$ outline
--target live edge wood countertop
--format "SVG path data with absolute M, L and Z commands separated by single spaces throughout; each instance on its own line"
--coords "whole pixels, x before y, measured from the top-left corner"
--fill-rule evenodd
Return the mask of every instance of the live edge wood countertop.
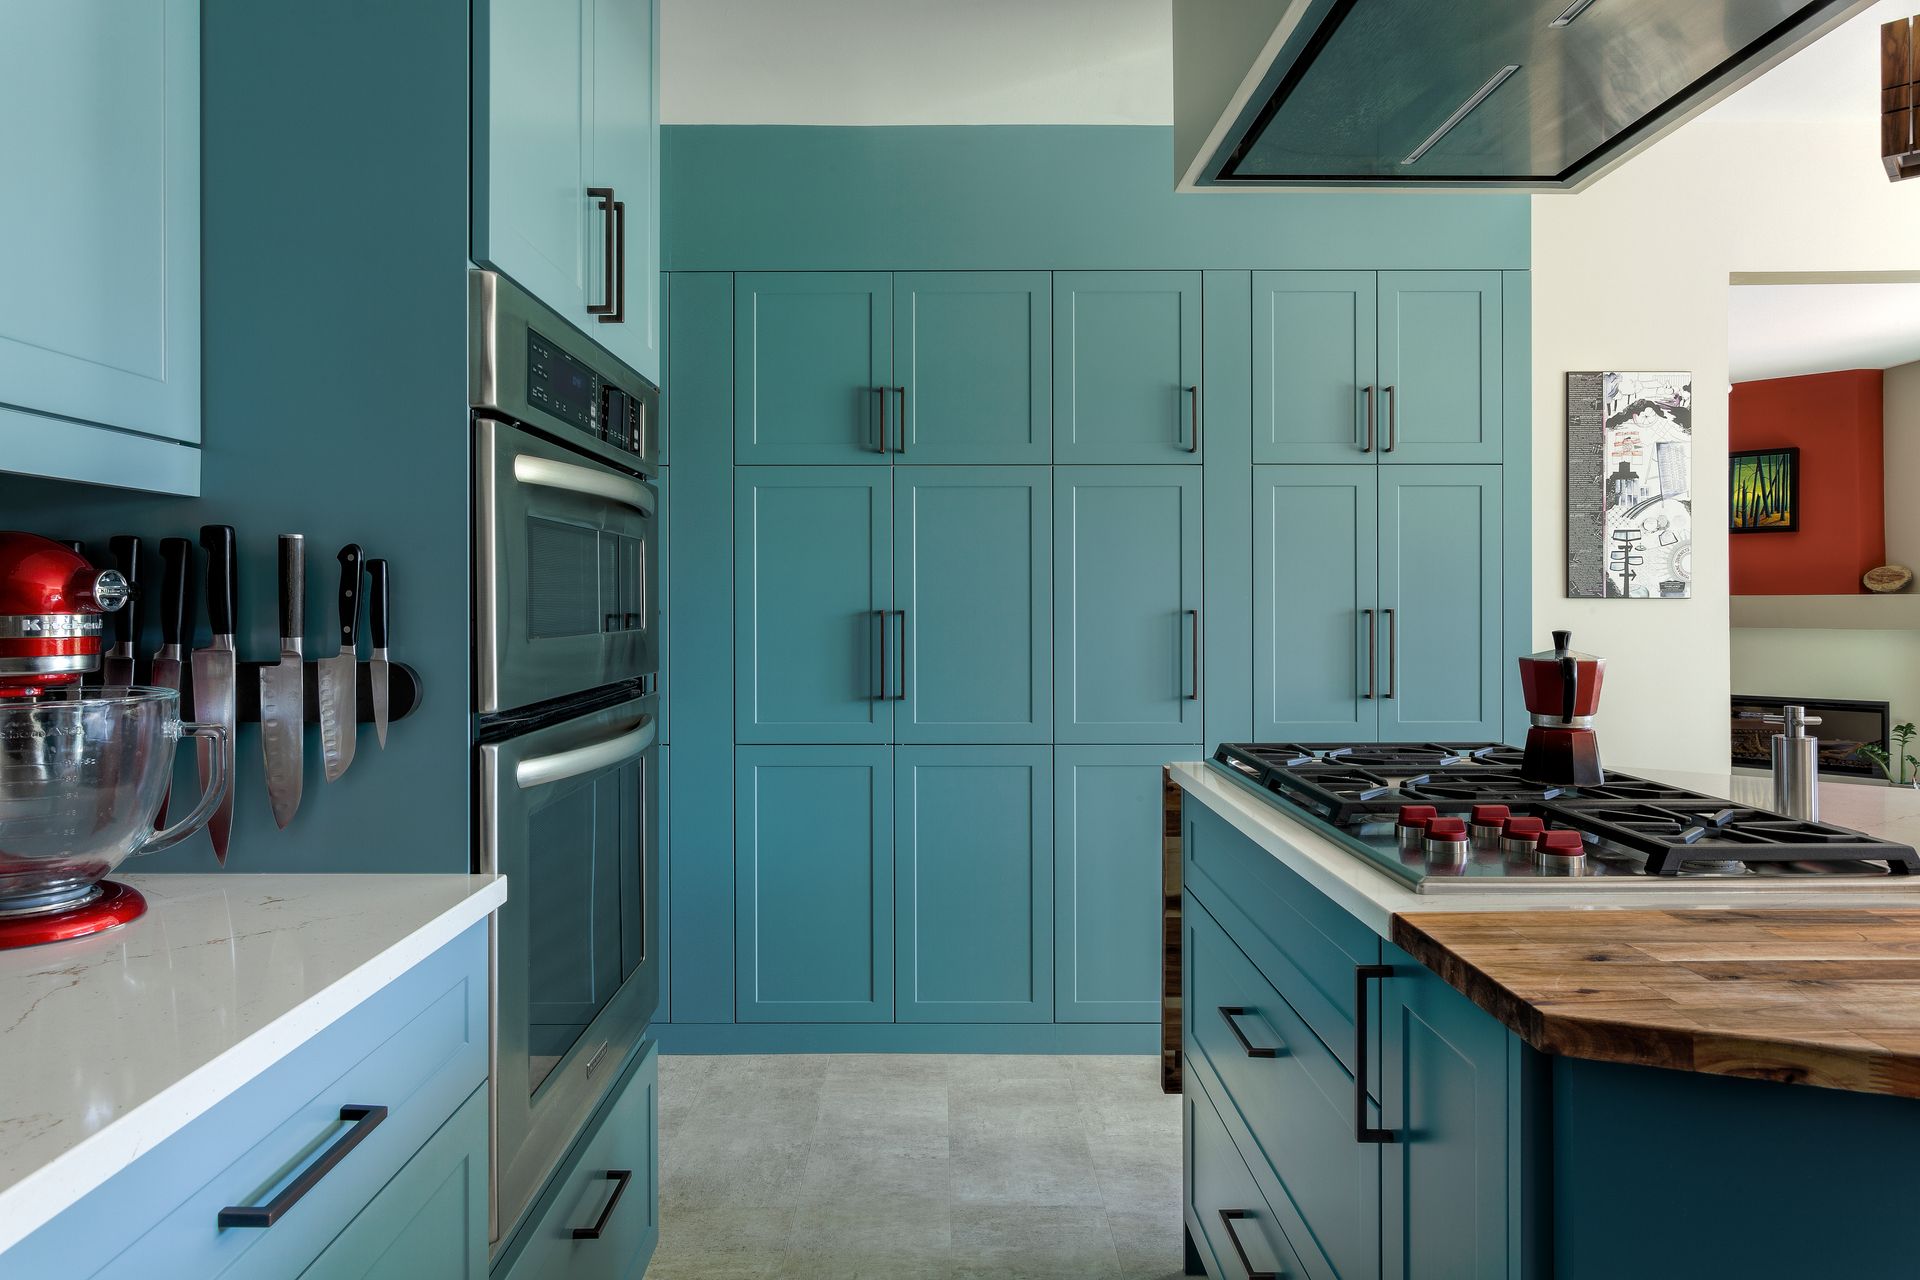
M 1920 1098 L 1920 908 L 1728 908 L 1579 911 L 1405 912 L 1392 918 L 1392 940 L 1540 1051 L 1557 1055 Z

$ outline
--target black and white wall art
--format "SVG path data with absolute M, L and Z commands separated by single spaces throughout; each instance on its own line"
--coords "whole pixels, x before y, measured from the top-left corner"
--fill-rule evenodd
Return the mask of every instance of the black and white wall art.
M 1691 595 L 1691 489 L 1692 397 L 1690 372 L 1574 372 L 1567 374 L 1568 564 L 1567 596 L 1574 598 L 1686 599 Z

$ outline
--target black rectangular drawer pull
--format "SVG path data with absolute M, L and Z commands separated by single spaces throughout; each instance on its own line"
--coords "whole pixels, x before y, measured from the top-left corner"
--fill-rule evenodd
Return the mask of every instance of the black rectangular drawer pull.
M 1368 1126 L 1368 1063 L 1369 985 L 1373 979 L 1390 979 L 1394 971 L 1389 965 L 1360 965 L 1355 968 L 1356 982 L 1355 1111 L 1356 1143 L 1382 1145 L 1398 1142 L 1397 1136 L 1393 1130 Z
M 1218 1212 L 1224 1229 L 1245 1274 L 1245 1280 L 1280 1280 L 1276 1272 L 1255 1271 L 1234 1226 L 1235 1221 L 1250 1219 L 1253 1215 L 1249 1210 L 1223 1209 Z
M 1254 1011 L 1247 1007 L 1235 1006 L 1220 1006 L 1219 1012 L 1241 1046 L 1246 1056 L 1250 1058 L 1273 1058 L 1277 1056 L 1280 1049 L 1285 1048 L 1284 1044 L 1276 1047 L 1256 1046 L 1252 1044 L 1236 1020 L 1238 1017 L 1252 1015 Z
M 272 1226 L 311 1190 L 358 1145 L 366 1139 L 389 1115 L 386 1106 L 341 1106 L 338 1119 L 352 1126 L 265 1206 L 227 1206 L 217 1213 L 218 1228 L 267 1228 Z
M 575 1227 L 572 1232 L 572 1238 L 578 1240 L 595 1240 L 600 1239 L 631 1180 L 632 1170 L 609 1170 L 602 1176 L 616 1184 L 598 1218 L 591 1227 Z

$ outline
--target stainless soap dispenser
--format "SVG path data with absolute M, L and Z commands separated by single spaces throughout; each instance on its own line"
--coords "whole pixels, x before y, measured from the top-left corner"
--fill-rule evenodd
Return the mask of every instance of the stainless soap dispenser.
M 1782 732 L 1772 736 L 1771 752 L 1773 807 L 1778 813 L 1804 821 L 1819 822 L 1819 741 L 1806 733 L 1807 726 L 1821 725 L 1821 719 L 1807 716 L 1805 706 L 1784 705 L 1779 716 L 1762 717 L 1769 723 L 1782 725 Z

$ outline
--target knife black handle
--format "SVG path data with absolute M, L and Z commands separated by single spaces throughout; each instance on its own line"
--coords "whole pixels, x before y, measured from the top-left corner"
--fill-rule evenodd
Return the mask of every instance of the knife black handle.
M 109 546 L 119 571 L 125 579 L 130 590 L 125 606 L 112 615 L 116 641 L 120 644 L 130 644 L 139 633 L 135 619 L 139 601 L 139 586 L 140 538 L 130 535 L 115 535 L 109 539 Z
M 370 641 L 373 649 L 382 650 L 388 648 L 388 561 L 383 558 L 376 558 L 365 563 L 368 579 Z
M 234 635 L 237 603 L 236 535 L 232 525 L 206 525 L 200 529 L 200 544 L 208 553 L 207 585 L 206 590 L 210 628 L 214 635 Z
M 304 633 L 305 560 L 304 534 L 280 534 L 278 541 L 279 583 L 279 631 L 283 640 L 302 638 Z
M 362 547 L 355 542 L 341 548 L 337 557 L 341 567 L 341 573 L 338 603 L 340 620 L 340 650 L 351 654 L 357 650 L 362 576 L 365 559 Z
M 194 546 L 187 538 L 164 538 L 161 543 L 161 556 L 163 564 L 162 594 L 160 601 L 160 626 L 163 646 L 181 645 L 189 611 L 190 578 Z

